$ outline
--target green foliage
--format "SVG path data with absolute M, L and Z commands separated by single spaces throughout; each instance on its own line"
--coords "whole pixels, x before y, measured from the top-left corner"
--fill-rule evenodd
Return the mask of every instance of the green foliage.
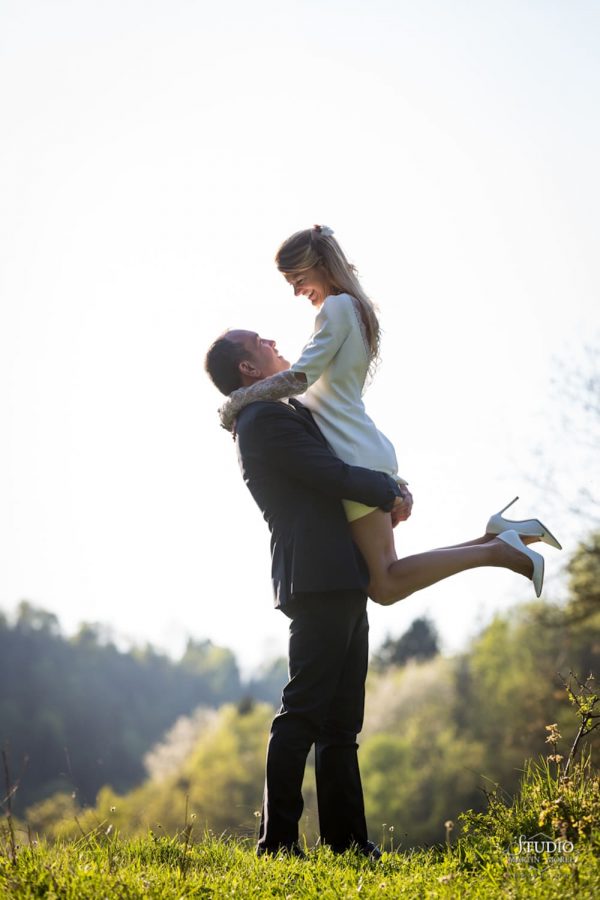
M 570 602 L 566 612 L 570 622 L 584 622 L 593 618 L 597 620 L 600 615 L 600 531 L 592 533 L 578 548 L 568 565 Z
M 516 791 L 524 758 L 541 756 L 545 749 L 545 725 L 555 721 L 567 740 L 574 738 L 577 727 L 559 672 L 572 669 L 578 672 L 599 671 L 600 623 L 587 622 L 585 626 L 564 624 L 562 610 L 556 609 L 554 617 L 563 620 L 561 629 L 547 624 L 548 608 L 536 603 L 510 610 L 506 617 L 497 617 L 474 642 L 459 662 L 458 687 L 461 703 L 456 709 L 456 720 L 463 734 L 468 733 L 486 746 L 483 774 L 493 783 L 500 783 L 508 793 Z M 598 740 L 592 735 L 589 746 L 598 746 Z
M 117 649 L 107 629 L 86 623 L 72 639 L 62 637 L 56 616 L 22 602 L 13 625 L 0 618 L 0 746 L 9 745 L 14 781 L 24 772 L 14 803 L 21 812 L 28 804 L 59 791 L 77 792 L 80 802 L 93 803 L 99 788 L 108 783 L 118 790 L 126 790 L 144 778 L 143 754 L 153 745 L 180 714 L 189 712 L 202 703 L 215 706 L 241 696 L 241 684 L 233 654 L 207 642 L 189 648 L 183 662 L 178 664 L 149 647 L 124 652 Z
M 542 756 L 537 761 L 527 760 L 518 795 L 511 802 L 499 788 L 488 794 L 488 808 L 480 814 L 470 811 L 461 814 L 463 829 L 458 845 L 463 857 L 471 859 L 486 853 L 490 848 L 503 850 L 508 854 L 515 853 L 515 843 L 518 849 L 519 837 L 530 837 L 540 834 L 552 841 L 571 842 L 577 853 L 586 844 L 597 854 L 600 849 L 600 777 L 592 768 L 589 754 L 577 761 L 568 777 L 561 777 L 554 764 Z M 552 861 L 547 854 L 540 862 Z
M 284 656 L 263 664 L 249 682 L 246 688 L 247 693 L 257 700 L 267 702 L 276 707 L 280 706 L 282 690 L 288 679 L 288 661 Z
M 379 837 L 377 823 L 387 823 L 387 828 L 393 827 L 395 843 L 407 846 L 442 841 L 444 836 L 444 822 L 455 818 L 461 810 L 480 801 L 479 783 L 485 756 L 484 746 L 467 733 L 463 734 L 457 729 L 454 714 L 457 698 L 456 665 L 451 661 L 439 657 L 423 664 L 413 663 L 399 670 L 387 672 L 371 682 L 367 703 L 367 716 L 361 750 L 361 770 L 373 840 Z
M 444 821 L 456 818 L 460 811 L 478 799 L 477 788 L 482 757 L 482 747 L 460 737 L 452 726 L 443 725 L 432 721 L 429 733 L 420 731 L 413 721 L 402 737 L 383 734 L 372 738 L 364 746 L 361 758 L 362 774 L 373 838 L 377 837 L 375 822 L 386 823 L 388 831 L 392 826 L 396 843 L 404 846 L 414 846 L 434 841 L 441 842 L 444 837 Z
M 361 742 L 360 759 L 371 838 L 404 847 L 444 842 L 446 821 L 457 821 L 462 809 L 484 810 L 485 792 L 498 783 L 508 798 L 517 792 L 528 751 L 538 755 L 546 750 L 546 723 L 557 721 L 570 743 L 577 732 L 571 705 L 556 673 L 557 664 L 564 662 L 564 646 L 580 648 L 564 631 L 539 627 L 538 606 L 534 604 L 493 621 L 474 642 L 470 651 L 452 660 L 438 656 L 426 662 L 415 662 L 369 677 L 366 716 Z M 32 806 L 26 818 L 33 831 L 52 838 L 73 836 L 99 822 L 107 822 L 126 835 L 142 835 L 148 827 L 165 829 L 170 835 L 183 826 L 186 804 L 195 821 L 216 831 L 246 836 L 255 833 L 262 792 L 265 746 L 273 707 L 245 703 L 215 711 L 201 710 L 192 718 L 181 718 L 149 759 L 150 779 L 126 795 L 109 788 L 102 789 L 94 807 L 71 809 L 68 795 L 55 798 L 57 815 L 52 820 L 50 803 Z M 305 785 L 306 814 L 302 825 L 310 841 L 315 841 L 317 820 L 314 786 L 310 775 Z
M 156 776 L 122 797 L 107 786 L 99 792 L 95 806 L 90 808 L 75 807 L 69 795 L 59 794 L 27 809 L 26 825 L 34 835 L 55 839 L 72 838 L 103 823 L 129 836 L 145 834 L 149 827 L 172 835 L 189 823 L 210 828 L 218 833 L 226 831 L 243 836 L 255 835 L 257 825 L 255 813 L 261 806 L 267 734 L 273 711 L 267 704 L 257 704 L 244 713 L 232 705 L 223 706 L 217 715 L 205 718 L 191 751 L 180 759 L 175 753 L 173 766 L 160 768 Z
M 360 756 L 371 839 L 399 847 L 443 843 L 462 810 L 471 809 L 474 816 L 488 814 L 485 793 L 516 813 L 511 798 L 520 796 L 523 771 L 547 751 L 548 723 L 563 735 L 567 749 L 579 741 L 578 754 L 552 752 L 561 759 L 562 776 L 575 777 L 575 770 L 564 772 L 570 757 L 572 768 L 583 749 L 595 755 L 600 747 L 599 730 L 594 731 L 596 692 L 586 675 L 600 668 L 600 615 L 580 621 L 569 612 L 594 582 L 583 579 L 564 607 L 538 603 L 519 606 L 494 619 L 462 654 L 450 659 L 437 655 L 425 661 L 411 661 L 370 673 Z M 75 836 L 102 823 L 128 836 L 145 834 L 148 827 L 171 834 L 194 821 L 215 831 L 247 836 L 255 834 L 263 784 L 264 756 L 272 706 L 254 703 L 248 692 L 239 691 L 235 703 L 218 710 L 203 707 L 167 723 L 172 728 L 143 758 L 150 777 L 129 793 L 125 784 L 106 778 L 98 797 L 87 802 L 63 780 L 57 780 L 52 796 L 37 795 L 25 818 L 33 832 L 55 839 Z M 35 727 L 52 749 L 60 738 L 69 737 L 68 720 L 51 682 L 55 677 L 71 703 L 71 692 L 78 690 L 81 703 L 92 696 L 91 717 L 96 694 L 87 692 L 107 658 L 124 680 L 127 666 L 151 674 L 154 666 L 163 666 L 163 675 L 178 667 L 148 649 L 122 661 L 108 634 L 87 626 L 72 643 L 60 638 L 54 618 L 28 608 L 23 611 L 22 631 L 29 639 L 41 635 L 55 649 L 65 643 L 84 644 L 91 667 L 65 689 L 72 672 L 58 673 L 54 656 L 39 652 L 37 682 L 44 705 L 31 693 L 26 697 L 17 686 L 6 702 L 7 717 L 29 711 Z M 231 656 L 206 642 L 190 642 L 181 670 L 187 679 L 206 678 L 213 672 L 232 673 Z M 134 713 L 102 720 L 106 728 L 114 730 L 116 747 L 125 760 L 140 752 L 135 730 L 135 687 L 123 691 Z M 317 817 L 313 779 L 309 775 L 305 784 L 306 813 L 301 826 L 311 842 L 315 840 Z M 252 687 L 283 682 L 286 676 L 279 662 L 261 672 Z M 594 810 L 560 807 L 568 821 L 583 821 Z M 558 673 L 567 677 L 570 670 L 580 674 L 582 682 L 571 679 L 570 698 Z M 531 807 L 522 823 L 538 821 L 540 813 Z M 92 743 L 83 743 L 93 763 L 97 757 Z M 146 707 L 156 701 L 141 689 Z M 0 618 L 0 634 L 11 629 Z M 584 716 L 591 716 L 582 732 Z M 459 836 L 459 825 L 450 837 Z
M 508 798 L 518 791 L 526 758 L 544 754 L 547 723 L 557 722 L 570 745 L 579 727 L 558 671 L 599 669 L 600 628 L 591 621 L 565 625 L 564 610 L 555 607 L 554 618 L 564 625 L 560 629 L 549 622 L 549 606 L 536 603 L 512 609 L 508 614 L 496 617 L 461 655 L 451 660 L 438 657 L 421 664 L 411 663 L 400 669 L 389 669 L 370 679 L 365 726 L 361 741 L 361 763 L 367 810 L 373 838 L 381 837 L 381 823 L 394 826 L 395 841 L 408 846 L 444 840 L 444 821 L 455 820 L 460 811 L 469 808 L 480 812 L 485 806 L 485 792 L 499 784 Z M 600 747 L 597 733 L 587 735 L 587 745 L 592 749 Z
M 600 702 L 591 680 L 569 679 L 566 693 L 559 679 L 537 682 L 534 675 L 549 668 L 548 655 L 564 664 L 564 648 L 589 649 L 589 640 L 564 640 L 557 629 L 540 629 L 537 606 L 494 621 L 473 644 L 472 652 L 453 660 L 438 658 L 389 670 L 371 680 L 361 765 L 369 814 L 386 853 L 378 864 L 350 853 L 335 858 L 326 847 L 308 851 L 307 860 L 256 857 L 252 849 L 257 822 L 252 813 L 260 803 L 265 743 L 272 707 L 245 703 L 199 714 L 184 727 L 182 720 L 165 743 L 166 757 L 157 750 L 153 778 L 124 797 L 104 787 L 94 809 L 80 809 L 70 794 L 57 795 L 29 810 L 27 823 L 0 832 L 0 897 L 22 900 L 35 896 L 158 898 L 201 896 L 337 898 L 350 896 L 407 898 L 592 898 L 600 895 L 600 778 L 592 766 L 589 748 L 579 755 L 584 739 L 593 740 Z M 498 786 L 485 792 L 485 804 L 456 817 L 477 795 L 480 772 L 503 770 L 504 762 L 478 735 L 489 727 L 503 754 L 517 754 L 521 746 L 518 728 L 531 728 L 528 718 L 542 723 L 536 739 L 547 755 L 526 761 L 513 795 Z M 433 838 L 437 845 L 427 850 L 406 850 L 412 843 Z M 216 838 L 213 831 L 232 828 L 247 838 Z M 539 840 L 542 851 L 532 856 L 521 852 L 529 840 Z M 460 820 L 463 832 L 452 846 L 453 818 Z M 178 733 L 188 749 L 178 756 L 175 745 Z M 57 841 L 51 847 L 37 838 L 38 832 Z M 209 822 L 211 826 L 198 841 L 197 833 Z
M 512 801 L 498 788 L 488 794 L 487 809 L 481 813 L 470 811 L 462 814 L 463 834 L 459 841 L 459 850 L 463 859 L 472 861 L 483 857 L 492 849 L 506 852 L 508 862 L 524 863 L 523 856 L 527 857 L 527 865 L 558 865 L 557 852 L 568 861 L 574 860 L 584 846 L 597 854 L 600 849 L 600 775 L 592 768 L 590 752 L 577 757 L 582 737 L 592 732 L 600 718 L 600 697 L 590 690 L 590 678 L 584 683 L 572 680 L 566 687 L 568 696 L 576 711 L 579 727 L 568 754 L 560 752 L 562 739 L 556 722 L 545 726 L 546 740 L 551 752 L 535 761 L 527 760 L 517 796 Z
M 381 671 L 393 666 L 401 666 L 412 660 L 423 661 L 436 656 L 439 652 L 439 638 L 434 624 L 426 616 L 415 619 L 406 631 L 399 638 L 395 639 L 388 637 L 379 650 L 373 657 L 372 664 L 376 671 Z
M 211 641 L 205 640 L 199 642 L 189 639 L 187 645 L 186 650 L 180 662 L 181 667 L 185 670 L 202 677 L 219 696 L 233 698 L 239 693 L 240 687 L 239 673 L 234 654 L 228 649 L 213 645 Z

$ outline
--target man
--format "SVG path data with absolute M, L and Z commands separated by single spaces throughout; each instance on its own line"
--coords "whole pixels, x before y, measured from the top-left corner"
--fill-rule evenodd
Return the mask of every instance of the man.
M 238 457 L 244 479 L 271 530 L 272 575 L 276 606 L 290 618 L 289 681 L 283 691 L 281 708 L 272 722 L 267 754 L 264 798 L 257 853 L 285 851 L 299 856 L 298 827 L 303 808 L 301 790 L 308 751 L 315 744 L 316 783 L 321 840 L 338 853 L 353 847 L 364 854 L 378 856 L 380 852 L 368 841 L 355 738 L 362 728 L 365 682 L 368 663 L 368 624 L 366 612 L 368 569 L 354 544 L 341 502 L 342 497 L 389 511 L 407 506 L 394 479 L 387 475 L 344 463 L 332 454 L 308 410 L 296 401 L 257 401 L 242 409 L 237 420 Z M 250 331 L 234 330 L 217 339 L 206 354 L 206 371 L 224 395 L 289 368 L 289 362 L 278 353 L 275 342 Z

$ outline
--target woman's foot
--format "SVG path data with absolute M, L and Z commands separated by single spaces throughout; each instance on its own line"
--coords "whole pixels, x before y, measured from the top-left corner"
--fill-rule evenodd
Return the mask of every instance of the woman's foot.
M 528 549 L 524 540 L 513 530 L 509 530 L 497 536 L 497 543 L 505 545 L 496 549 L 498 556 L 505 561 L 499 564 L 530 579 L 533 583 L 537 598 L 541 594 L 544 576 L 544 558 L 536 551 Z

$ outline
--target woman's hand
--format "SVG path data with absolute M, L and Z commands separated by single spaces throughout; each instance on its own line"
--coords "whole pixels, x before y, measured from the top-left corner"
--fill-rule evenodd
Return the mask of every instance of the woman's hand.
M 406 521 L 410 516 L 412 511 L 413 501 L 412 495 L 406 486 L 400 486 L 401 495 L 397 497 L 391 512 L 392 523 L 392 527 L 396 527 L 399 522 Z

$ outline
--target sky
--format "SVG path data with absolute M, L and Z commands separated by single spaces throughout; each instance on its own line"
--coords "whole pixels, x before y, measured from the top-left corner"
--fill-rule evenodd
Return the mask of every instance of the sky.
M 563 554 L 546 547 L 546 600 L 565 596 L 564 564 L 591 522 L 568 511 L 578 488 L 598 489 L 598 461 L 580 448 L 586 415 L 563 391 L 564 372 L 586 371 L 586 349 L 599 341 L 600 6 L 594 2 L 425 0 L 213 3 L 184 0 L 0 0 L 0 557 L 0 609 L 9 615 L 23 598 L 56 614 L 67 634 L 84 621 L 104 623 L 123 642 L 152 643 L 177 657 L 189 636 L 231 647 L 246 673 L 286 651 L 287 619 L 272 608 L 268 530 L 239 475 L 235 445 L 217 421 L 220 396 L 203 371 L 204 353 L 214 338 L 231 326 L 274 338 L 286 358 L 296 359 L 312 331 L 314 309 L 293 294 L 272 262 L 278 245 L 293 232 L 319 222 L 331 226 L 379 310 L 383 334 L 381 365 L 365 396 L 367 411 L 396 447 L 400 469 L 416 497 L 412 519 L 395 530 L 399 556 L 481 535 L 489 516 L 518 494 L 515 518 L 539 516 L 564 543 Z M 494 613 L 534 598 L 532 585 L 510 572 L 484 568 L 458 576 L 386 609 L 370 604 L 372 647 L 402 633 L 419 614 L 433 618 L 447 652 L 457 651 Z

